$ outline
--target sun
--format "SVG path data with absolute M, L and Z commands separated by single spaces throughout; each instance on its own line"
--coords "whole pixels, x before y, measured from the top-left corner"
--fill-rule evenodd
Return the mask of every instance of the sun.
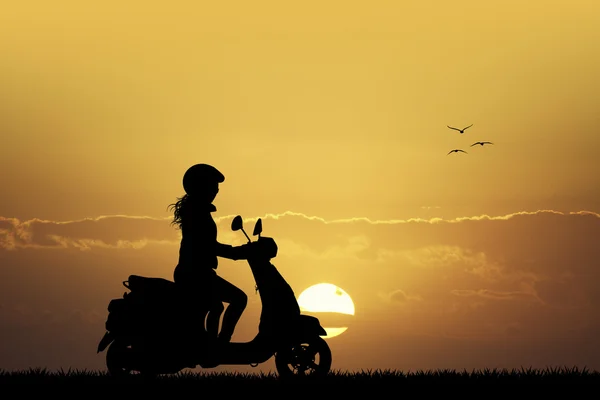
M 318 283 L 306 289 L 299 295 L 298 300 L 299 305 L 307 311 L 312 312 L 335 312 L 345 314 L 354 315 L 355 309 L 354 304 L 350 296 L 342 289 L 330 283 Z
M 328 283 L 320 283 L 309 287 L 302 292 L 298 297 L 298 303 L 302 312 L 317 313 L 333 313 L 353 316 L 355 312 L 355 307 L 350 295 L 338 286 Z M 327 333 L 326 339 L 334 337 L 339 335 L 346 331 L 348 327 L 345 326 L 341 327 L 323 327 Z

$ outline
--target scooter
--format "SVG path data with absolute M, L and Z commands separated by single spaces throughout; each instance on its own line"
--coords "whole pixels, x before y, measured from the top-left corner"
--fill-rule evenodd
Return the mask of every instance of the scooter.
M 131 291 L 124 293 L 123 297 L 111 300 L 108 306 L 108 315 L 105 325 L 106 331 L 97 348 L 97 354 L 106 350 L 106 363 L 110 376 L 120 376 L 139 374 L 154 376 L 161 374 L 174 374 L 186 368 L 214 368 L 221 365 L 250 365 L 254 367 L 267 361 L 274 356 L 276 369 L 281 378 L 296 376 L 326 376 L 331 368 L 332 354 L 327 342 L 322 338 L 327 334 L 317 317 L 302 314 L 293 290 L 270 260 L 277 255 L 277 245 L 272 238 L 262 236 L 262 219 L 257 219 L 252 234 L 259 237 L 253 243 L 244 230 L 242 217 L 238 215 L 232 220 L 231 227 L 233 231 L 241 230 L 253 248 L 252 255 L 247 260 L 251 269 L 261 301 L 262 307 L 257 335 L 250 342 L 237 342 L 221 343 L 208 337 L 203 319 L 198 317 L 198 309 L 191 306 L 181 307 L 186 303 L 174 282 L 161 278 L 132 275 L 122 284 Z

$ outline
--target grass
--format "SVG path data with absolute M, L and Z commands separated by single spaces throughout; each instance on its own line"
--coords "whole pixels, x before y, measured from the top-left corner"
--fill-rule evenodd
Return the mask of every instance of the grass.
M 460 384 L 464 383 L 471 384 L 489 383 L 502 384 L 541 383 L 577 383 L 600 383 L 600 372 L 584 369 L 563 367 L 541 369 L 525 368 L 508 370 L 504 369 L 488 369 L 468 371 L 444 370 L 417 371 L 377 370 L 368 370 L 359 372 L 331 371 L 327 377 L 318 378 L 309 376 L 302 379 L 283 380 L 275 373 L 240 373 L 183 371 L 176 374 L 166 375 L 150 378 L 137 375 L 118 379 L 111 376 L 105 371 L 69 370 L 50 371 L 42 368 L 34 368 L 26 370 L 10 371 L 0 370 L 0 384 L 98 384 L 102 385 L 121 384 L 162 384 L 170 385 L 199 384 L 205 385 L 214 384 L 223 387 L 257 386 L 300 385 L 304 387 L 313 384 L 343 387 L 355 384 Z

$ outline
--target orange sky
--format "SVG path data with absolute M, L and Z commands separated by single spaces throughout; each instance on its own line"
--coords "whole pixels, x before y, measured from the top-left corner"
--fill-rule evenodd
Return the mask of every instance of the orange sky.
M 335 368 L 456 368 L 560 364 L 578 364 L 600 368 L 600 354 L 591 340 L 599 333 L 598 241 L 600 202 L 598 111 L 600 100 L 599 6 L 596 1 L 461 1 L 446 3 L 371 1 L 304 2 L 297 6 L 274 1 L 199 3 L 104 2 L 93 6 L 73 1 L 27 1 L 6 5 L 0 15 L 0 188 L 0 329 L 12 340 L 0 344 L 0 369 L 23 368 L 30 366 L 103 368 L 103 358 L 95 354 L 110 299 L 122 295 L 121 281 L 132 273 L 170 278 L 177 258 L 177 232 L 169 224 L 167 206 L 182 194 L 181 175 L 192 163 L 210 162 L 227 176 L 216 201 L 221 241 L 242 243 L 238 234 L 229 231 L 230 216 L 264 217 L 265 234 L 275 237 L 281 251 L 275 263 L 297 293 L 314 283 L 329 282 L 344 288 L 354 300 L 357 310 L 347 332 L 331 340 Z M 236 337 L 250 339 L 259 310 L 249 269 L 244 264 L 223 262 L 218 271 L 248 292 L 251 301 Z M 470 147 L 473 142 L 492 141 L 494 146 Z M 463 135 L 445 126 L 470 127 Z M 445 154 L 458 147 L 469 154 Z

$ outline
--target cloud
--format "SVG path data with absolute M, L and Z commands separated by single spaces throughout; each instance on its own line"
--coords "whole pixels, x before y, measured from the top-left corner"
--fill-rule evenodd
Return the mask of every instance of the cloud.
M 573 215 L 589 215 L 600 219 L 600 214 L 590 211 L 579 211 L 566 213 L 553 210 L 537 210 L 535 211 L 521 211 L 499 216 L 490 216 L 486 214 L 475 216 L 458 217 L 453 219 L 443 219 L 438 217 L 429 219 L 419 218 L 381 220 L 374 220 L 367 217 L 355 217 L 327 220 L 324 218 L 316 216 L 309 216 L 303 213 L 288 211 L 277 214 L 268 213 L 261 217 L 263 219 L 280 219 L 289 216 L 293 216 L 300 217 L 307 220 L 320 222 L 324 224 L 339 224 L 363 222 L 374 225 L 390 225 L 412 223 L 418 222 L 431 223 L 455 223 L 464 221 L 497 220 L 506 220 L 520 216 L 528 216 L 544 214 L 551 214 L 564 216 Z M 260 217 L 247 218 L 246 221 L 254 221 Z M 233 216 L 222 217 L 225 219 L 233 218 Z
M 592 292 L 593 284 L 581 276 L 600 276 L 595 266 L 600 254 L 596 238 L 600 236 L 600 215 L 589 211 L 565 213 L 549 210 L 519 212 L 501 216 L 476 216 L 445 220 L 440 219 L 376 220 L 365 218 L 350 218 L 333 220 L 292 212 L 263 215 L 265 234 L 276 238 L 279 248 L 279 258 L 302 269 L 306 263 L 339 272 L 344 268 L 363 268 L 372 272 L 364 278 L 378 283 L 384 275 L 390 280 L 405 279 L 416 285 L 415 276 L 427 277 L 430 282 L 426 287 L 436 287 L 441 278 L 473 286 L 467 288 L 453 287 L 448 290 L 479 290 L 486 286 L 494 293 L 519 293 L 526 286 L 532 295 L 536 293 L 549 304 L 558 304 L 552 298 L 564 297 L 579 298 L 576 294 L 565 296 L 574 287 L 584 287 L 584 293 Z M 160 218 L 116 215 L 69 221 L 51 221 L 36 219 L 25 221 L 0 217 L 0 245 L 4 250 L 73 248 L 79 250 L 108 249 L 143 250 L 149 245 L 168 245 L 176 248 L 179 241 L 179 231 L 169 224 L 170 219 Z M 238 233 L 227 229 L 233 216 L 217 217 L 220 240 L 228 243 L 241 244 L 245 239 Z M 246 219 L 246 223 L 256 221 L 255 217 Z
M 532 300 L 542 302 L 535 293 L 522 292 L 518 291 L 506 292 L 490 290 L 486 289 L 472 290 L 460 290 L 456 289 L 451 291 L 452 295 L 467 297 L 480 297 L 485 299 L 498 300 Z
M 596 288 L 593 278 L 600 278 L 600 273 L 595 267 L 600 255 L 596 237 L 600 237 L 600 214 L 588 211 L 563 213 L 550 209 L 496 216 L 482 215 L 445 220 L 441 219 L 374 220 L 360 217 L 330 220 L 292 211 L 261 216 L 266 235 L 275 237 L 279 246 L 278 259 L 286 266 L 291 277 L 307 287 L 312 276 L 328 275 L 337 280 L 347 280 L 352 288 L 357 280 L 371 284 L 374 290 L 355 289 L 359 296 L 377 296 L 377 292 L 391 293 L 400 286 L 409 291 L 417 291 L 425 300 L 442 299 L 442 292 L 471 299 L 533 298 L 546 305 L 576 307 L 590 301 L 600 305 L 600 297 L 593 294 Z M 69 221 L 52 221 L 37 219 L 25 221 L 0 217 L 0 245 L 3 250 L 38 249 L 116 250 L 142 251 L 149 246 L 169 246 L 174 252 L 179 241 L 179 231 L 172 226 L 168 218 L 116 215 Z M 215 217 L 219 229 L 220 241 L 239 245 L 244 242 L 243 236 L 228 229 L 233 216 Z M 258 217 L 245 219 L 246 224 L 256 221 Z
M 0 321 L 11 321 L 12 328 L 35 329 L 40 326 L 53 325 L 58 326 L 71 323 L 91 325 L 96 326 L 105 322 L 106 315 L 102 314 L 96 310 L 84 310 L 76 308 L 61 311 L 45 309 L 35 308 L 27 304 L 20 303 L 10 306 L 0 307 Z
M 166 219 L 140 216 L 132 216 L 116 215 L 114 216 L 103 216 L 70 221 L 54 221 L 35 219 L 20 221 L 14 218 L 8 218 L 0 217 L 0 244 L 4 249 L 11 250 L 26 248 L 76 248 L 82 250 L 88 250 L 95 247 L 106 248 L 142 248 L 149 243 L 167 244 L 179 242 L 179 233 Z
M 552 340 L 571 337 L 578 343 L 593 343 L 600 321 L 596 311 L 600 305 L 600 245 L 600 216 L 588 211 L 565 213 L 541 210 L 496 216 L 474 216 L 447 220 L 441 219 L 373 220 L 366 218 L 326 219 L 294 212 L 262 215 L 264 234 L 276 239 L 280 250 L 274 263 L 296 292 L 319 282 L 333 283 L 349 293 L 356 305 L 356 314 L 348 331 L 339 340 L 360 340 L 361 334 L 374 335 L 378 343 L 396 343 L 403 336 L 479 340 Z M 123 295 L 122 281 L 131 273 L 170 278 L 177 260 L 178 230 L 171 226 L 170 219 L 119 215 L 64 221 L 0 219 L 0 310 L 3 329 L 16 335 L 25 327 L 37 327 L 56 336 L 47 339 L 67 348 L 70 344 L 60 331 L 65 323 L 82 332 L 81 346 L 96 341 L 101 333 L 108 300 Z M 248 309 L 243 318 L 259 318 L 260 306 L 251 272 L 245 262 L 224 260 L 219 263 L 219 274 L 247 292 L 250 298 Z M 233 216 L 216 216 L 221 242 L 237 244 L 245 242 L 243 234 L 231 231 L 229 225 Z M 31 335 L 19 338 L 18 358 L 27 351 L 42 340 L 31 330 Z M 241 322 L 240 331 L 251 340 L 255 323 Z M 255 217 L 244 220 L 249 233 Z
M 421 297 L 417 295 L 410 295 L 401 289 L 397 289 L 383 296 L 385 300 L 392 303 L 405 304 L 409 302 L 416 301 L 422 301 Z
M 164 243 L 176 243 L 179 239 L 179 231 L 169 224 L 171 218 L 159 218 L 143 216 L 111 215 L 68 221 L 50 221 L 37 218 L 25 221 L 0 216 L 0 245 L 5 249 L 12 249 L 30 247 L 74 247 L 84 249 L 92 247 L 112 247 L 141 248 L 149 242 Z M 501 216 L 478 215 L 445 220 L 441 218 L 420 218 L 380 220 L 374 220 L 364 217 L 357 217 L 329 220 L 319 217 L 291 211 L 277 214 L 266 214 L 259 218 L 277 221 L 288 220 L 297 223 L 309 223 L 323 225 L 381 226 L 395 226 L 407 224 L 432 225 L 464 223 L 482 221 L 505 221 L 516 217 L 550 214 L 562 216 L 588 216 L 600 219 L 600 214 L 588 211 L 565 213 L 549 210 L 541 210 L 532 212 L 519 212 Z M 354 235 L 353 243 L 354 249 L 364 249 L 364 242 L 370 240 L 365 235 Z M 222 216 L 214 219 L 223 228 L 229 224 L 233 216 Z M 256 221 L 259 217 L 245 219 L 246 223 Z

